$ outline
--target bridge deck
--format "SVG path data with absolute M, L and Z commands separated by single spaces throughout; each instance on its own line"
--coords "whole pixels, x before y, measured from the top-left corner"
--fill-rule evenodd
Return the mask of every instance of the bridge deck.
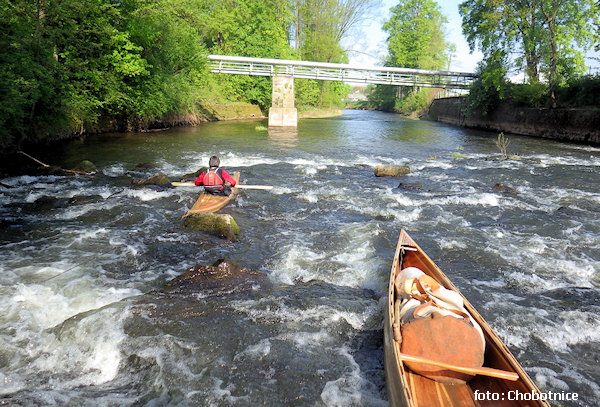
M 237 74 L 261 76 L 290 75 L 295 78 L 313 79 L 348 82 L 353 83 L 378 84 L 409 86 L 465 89 L 476 78 L 476 74 L 459 72 L 425 70 L 405 68 L 383 67 L 362 67 L 345 64 L 340 64 L 287 60 L 214 55 L 208 55 L 211 71 L 217 73 Z

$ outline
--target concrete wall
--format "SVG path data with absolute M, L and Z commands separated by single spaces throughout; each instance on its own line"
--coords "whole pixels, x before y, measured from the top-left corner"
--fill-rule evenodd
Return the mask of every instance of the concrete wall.
M 600 145 L 600 110 L 568 109 L 547 109 L 514 107 L 507 104 L 499 106 L 489 117 L 466 117 L 462 112 L 464 98 L 460 97 L 435 99 L 429 107 L 428 118 L 445 123 L 466 127 L 501 132 L 589 144 Z

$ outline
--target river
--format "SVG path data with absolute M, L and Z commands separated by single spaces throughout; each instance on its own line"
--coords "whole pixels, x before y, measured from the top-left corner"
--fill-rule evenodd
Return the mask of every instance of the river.
M 495 134 L 459 128 L 428 121 L 416 121 L 381 112 L 347 111 L 338 118 L 300 120 L 297 130 L 266 130 L 266 121 L 217 122 L 153 133 L 101 135 L 70 143 L 54 163 L 70 169 L 85 158 L 94 162 L 100 172 L 93 176 L 18 176 L 1 178 L 0 197 L 0 376 L 0 405 L 118 406 L 133 405 L 162 406 L 387 406 L 383 362 L 383 309 L 388 275 L 400 229 L 405 228 L 499 334 L 542 391 L 578 393 L 579 401 L 564 402 L 564 406 L 599 406 L 600 395 L 600 148 L 510 135 L 508 150 L 520 159 L 500 161 Z M 205 165 L 212 154 L 218 154 L 225 169 L 240 172 L 243 184 L 274 184 L 273 191 L 245 190 L 221 212 L 233 215 L 243 233 L 233 242 L 181 228 L 181 217 L 197 198 L 191 188 L 162 189 L 131 186 L 131 177 L 146 178 L 162 171 L 174 180 Z M 243 287 L 227 286 L 179 292 L 161 292 L 161 286 L 195 264 L 211 264 L 222 258 L 265 275 Z M 374 167 L 379 164 L 408 165 L 412 172 L 400 178 L 375 178 Z M 137 163 L 153 162 L 156 168 L 134 170 Z

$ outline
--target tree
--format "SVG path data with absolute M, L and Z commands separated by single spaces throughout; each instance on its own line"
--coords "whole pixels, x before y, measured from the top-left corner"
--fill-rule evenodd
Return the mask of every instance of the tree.
M 391 17 L 383 26 L 383 30 L 389 34 L 387 39 L 389 54 L 388 66 L 438 70 L 445 68 L 450 56 L 449 55 L 450 46 L 444 38 L 443 27 L 447 20 L 441 13 L 439 6 L 434 0 L 404 0 L 391 9 Z
M 384 23 L 383 30 L 388 33 L 387 41 L 389 56 L 386 65 L 390 66 L 420 69 L 439 70 L 445 69 L 449 61 L 454 47 L 446 41 L 443 30 L 446 19 L 442 14 L 438 3 L 433 0 L 402 0 L 391 9 L 390 19 Z M 392 87 L 380 84 L 371 95 L 369 100 L 381 109 L 398 111 L 409 114 L 419 111 L 426 105 L 429 95 L 422 90 L 405 87 Z
M 49 35 L 50 31 L 46 23 L 46 3 L 42 1 L 15 0 L 10 2 L 6 1 L 0 3 L 0 146 L 5 146 L 10 143 L 18 145 L 26 140 L 39 137 L 41 133 L 54 130 L 52 123 L 65 117 L 64 112 L 61 107 L 63 96 L 63 89 L 57 64 L 54 57 L 52 43 Z
M 507 61 L 509 65 L 513 63 L 524 68 L 531 84 L 540 80 L 540 73 L 544 73 L 549 83 L 551 103 L 555 106 L 554 88 L 558 82 L 563 81 L 570 76 L 584 71 L 582 51 L 589 49 L 597 35 L 593 30 L 593 23 L 599 12 L 598 3 L 593 0 L 467 0 L 460 5 L 460 10 L 463 20 L 463 30 L 472 52 L 478 48 L 483 52 L 485 58 L 489 58 L 499 49 L 508 55 L 515 50 L 522 56 Z

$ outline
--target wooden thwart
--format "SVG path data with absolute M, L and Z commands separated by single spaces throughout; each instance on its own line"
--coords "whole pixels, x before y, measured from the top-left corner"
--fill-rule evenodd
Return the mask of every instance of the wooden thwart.
M 237 184 L 236 183 L 235 188 L 242 189 L 247 189 L 266 190 L 272 190 L 274 186 L 264 185 L 243 185 Z M 179 186 L 197 186 L 192 182 L 172 182 L 171 184 L 176 187 Z
M 474 368 L 457 366 L 436 361 L 407 354 L 399 352 L 396 354 L 404 361 L 427 364 L 440 367 L 444 369 L 456 371 L 463 373 L 470 374 L 481 375 L 499 378 L 512 381 L 515 381 L 519 379 L 519 375 L 516 373 L 497 369 L 484 367 Z

